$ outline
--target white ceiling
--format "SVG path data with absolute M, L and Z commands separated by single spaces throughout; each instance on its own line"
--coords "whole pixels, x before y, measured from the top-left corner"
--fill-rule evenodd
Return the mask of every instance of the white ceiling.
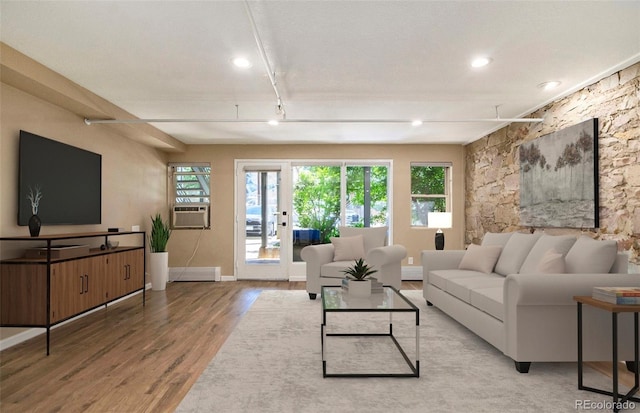
M 288 119 L 403 119 L 456 120 L 494 118 L 498 104 L 500 118 L 517 118 L 628 65 L 640 61 L 640 1 L 315 1 L 248 1 Z M 244 1 L 0 1 L 1 41 L 141 118 L 202 119 L 267 119 L 276 117 L 276 96 L 260 56 Z M 283 123 L 275 127 L 260 123 L 154 123 L 157 128 L 188 144 L 231 143 L 469 143 L 499 128 L 503 124 L 486 122 L 426 123 L 417 128 L 405 123 Z M 231 58 L 243 54 L 253 62 L 252 68 L 242 71 L 232 67 Z M 483 55 L 491 58 L 493 63 L 481 69 L 470 68 L 471 58 Z M 561 80 L 561 86 L 550 93 L 537 86 L 549 80 Z

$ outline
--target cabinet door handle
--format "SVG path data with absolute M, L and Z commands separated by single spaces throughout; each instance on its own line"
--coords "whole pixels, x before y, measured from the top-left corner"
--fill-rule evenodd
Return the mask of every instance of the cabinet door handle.
M 83 294 L 84 292 L 85 287 L 84 286 L 84 276 L 80 276 L 81 284 L 80 294 Z
M 85 291 L 84 291 L 85 293 L 88 292 L 88 275 L 84 275 L 85 279 L 86 277 L 86 282 Z

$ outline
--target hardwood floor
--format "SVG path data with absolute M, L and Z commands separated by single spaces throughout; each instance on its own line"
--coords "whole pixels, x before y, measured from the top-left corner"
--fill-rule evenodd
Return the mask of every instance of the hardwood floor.
M 263 289 L 305 289 L 305 283 L 240 281 L 208 283 L 170 283 L 165 291 L 147 291 L 147 303 L 143 306 L 140 294 L 51 330 L 51 356 L 46 356 L 44 334 L 0 353 L 0 409 L 3 413 L 16 412 L 172 412 L 177 406 Z M 422 289 L 422 282 L 403 282 L 402 289 Z M 598 363 L 597 369 L 610 375 L 611 363 Z M 621 379 L 631 385 L 632 375 L 621 369 Z

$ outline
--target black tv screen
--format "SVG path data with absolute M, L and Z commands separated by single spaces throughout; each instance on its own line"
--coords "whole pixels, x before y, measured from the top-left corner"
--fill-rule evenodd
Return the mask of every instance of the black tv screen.
M 39 189 L 42 195 L 37 210 L 37 214 L 43 225 L 68 225 L 101 224 L 101 155 L 21 130 L 19 145 L 19 183 L 18 206 L 18 225 L 28 225 L 28 221 L 32 214 L 32 206 L 29 197 Z

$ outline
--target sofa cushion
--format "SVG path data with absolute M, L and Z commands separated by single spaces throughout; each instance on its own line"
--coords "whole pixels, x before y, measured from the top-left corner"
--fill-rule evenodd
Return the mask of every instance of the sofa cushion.
M 492 287 L 488 288 L 481 288 L 470 290 L 470 304 L 477 308 L 502 321 L 504 320 L 503 288 L 504 287 Z
M 447 281 L 458 278 L 472 278 L 477 277 L 483 275 L 483 273 L 475 271 L 454 269 L 449 269 L 445 270 L 440 270 L 430 271 L 428 276 L 429 284 L 433 285 L 439 288 L 444 291 L 446 291 L 447 285 Z
M 334 247 L 334 256 L 333 261 L 351 261 L 360 259 L 365 257 L 364 240 L 362 235 L 355 235 L 357 236 L 341 237 L 331 237 L 330 240 Z
M 536 242 L 540 238 L 541 234 L 536 234 L 514 233 L 509 239 L 502 250 L 502 252 L 495 267 L 495 272 L 504 276 L 511 274 L 518 273 L 529 253 Z
M 557 252 L 553 249 L 546 252 L 543 256 L 538 264 L 536 271 L 537 273 L 548 274 L 558 274 L 565 273 L 566 266 L 563 254 Z
M 470 244 L 459 264 L 459 269 L 478 271 L 484 273 L 489 273 L 493 272 L 496 263 L 501 253 L 502 247 L 495 245 L 480 246 L 475 244 Z
M 355 263 L 352 261 L 335 261 L 337 262 L 332 262 L 322 265 L 320 269 L 320 276 L 330 278 L 345 278 L 346 274 L 343 271 L 347 269 L 347 268 Z
M 576 241 L 576 237 L 571 235 L 561 236 L 554 236 L 546 234 L 542 234 L 533 247 L 527 256 L 518 273 L 537 273 L 544 255 L 549 251 L 553 250 L 564 257 L 568 252 Z
M 617 242 L 612 240 L 594 240 L 587 236 L 581 236 L 576 241 L 565 257 L 566 269 L 567 273 L 608 273 L 611 269 L 616 258 L 617 252 Z
M 388 227 L 384 226 L 385 227 L 340 227 L 339 232 L 341 237 L 347 237 L 359 235 L 363 235 L 365 254 L 374 248 L 385 246 L 387 242 Z
M 513 234 L 513 232 L 507 232 L 505 233 L 486 233 L 483 237 L 481 244 L 483 246 L 492 245 L 496 245 L 504 247 L 507 242 Z
M 470 292 L 475 289 L 481 288 L 502 287 L 505 280 L 505 278 L 499 275 L 493 274 L 481 274 L 483 276 L 467 278 L 456 278 L 447 280 L 445 291 L 470 304 Z

